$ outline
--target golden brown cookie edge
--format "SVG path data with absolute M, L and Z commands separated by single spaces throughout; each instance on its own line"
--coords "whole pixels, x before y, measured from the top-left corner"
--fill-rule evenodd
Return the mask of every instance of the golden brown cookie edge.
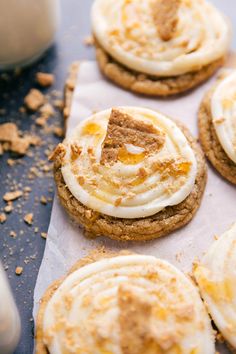
M 203 67 L 198 71 L 181 75 L 174 77 L 164 78 L 160 78 L 133 71 L 123 65 L 111 57 L 102 47 L 97 40 L 95 40 L 96 58 L 101 72 L 110 80 L 126 90 L 139 94 L 151 96 L 163 96 L 163 97 L 180 94 L 190 90 L 204 82 L 214 74 L 225 62 L 225 56 Z

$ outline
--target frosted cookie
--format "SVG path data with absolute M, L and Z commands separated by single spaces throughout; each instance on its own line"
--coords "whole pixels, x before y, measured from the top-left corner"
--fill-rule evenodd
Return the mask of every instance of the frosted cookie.
M 224 233 L 211 247 L 202 260 L 200 264 L 195 266 L 194 274 L 204 300 L 211 316 L 214 322 L 223 336 L 230 345 L 236 350 L 236 306 L 235 302 L 236 294 L 236 278 L 235 274 L 236 264 L 236 224 L 234 224 L 231 229 Z
M 236 184 L 236 70 L 232 70 L 227 76 L 220 80 L 208 93 L 202 101 L 199 111 L 199 133 L 202 146 L 206 155 L 213 165 L 222 176 L 229 181 Z
M 162 236 L 184 225 L 190 221 L 199 207 L 205 186 L 206 180 L 206 168 L 203 154 L 196 142 L 187 129 L 171 120 L 162 114 L 148 109 L 135 107 L 120 107 L 97 113 L 82 122 L 74 129 L 74 133 L 56 148 L 52 156 L 55 162 L 54 174 L 60 200 L 67 212 L 81 225 L 85 228 L 87 234 L 91 236 L 98 236 L 105 235 L 117 240 L 135 240 L 142 241 Z
M 60 354 L 64 353 L 91 354 L 175 354 L 179 353 L 188 354 L 215 354 L 214 336 L 209 317 L 198 292 L 192 281 L 176 268 L 167 262 L 150 256 L 132 254 L 126 255 L 119 254 L 109 258 L 96 258 L 83 259 L 77 263 L 65 278 L 55 282 L 47 291 L 41 301 L 37 322 L 36 341 L 36 354 Z
M 101 71 L 111 80 L 124 88 L 138 93 L 150 95 L 165 96 L 181 93 L 196 86 L 211 76 L 223 63 L 229 47 L 231 34 L 230 25 L 224 16 L 212 5 L 204 0 L 95 0 L 92 9 L 92 27 L 95 39 L 97 60 Z

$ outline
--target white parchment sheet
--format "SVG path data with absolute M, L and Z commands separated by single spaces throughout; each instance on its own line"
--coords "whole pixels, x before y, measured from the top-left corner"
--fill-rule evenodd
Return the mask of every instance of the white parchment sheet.
M 34 295 L 34 315 L 37 311 L 38 302 L 46 289 L 51 282 L 61 276 L 81 257 L 87 254 L 91 249 L 103 246 L 114 250 L 127 249 L 140 253 L 153 255 L 168 260 L 181 269 L 185 271 L 191 270 L 193 260 L 197 257 L 201 257 L 211 244 L 215 235 L 219 235 L 229 227 L 236 219 L 236 188 L 225 181 L 209 165 L 208 174 L 208 181 L 202 203 L 199 210 L 193 220 L 185 227 L 163 238 L 145 243 L 120 243 L 103 237 L 93 240 L 85 238 L 81 229 L 71 221 L 55 196 L 44 256 L 39 272 Z M 101 75 L 94 61 L 81 63 L 73 99 L 72 108 L 68 123 L 68 134 L 81 121 L 90 115 L 95 110 L 101 110 L 116 106 L 133 105 L 146 107 L 157 110 L 181 121 L 197 136 L 197 112 L 201 99 L 214 80 L 214 78 L 199 88 L 181 97 L 168 99 L 145 98 L 125 91 L 106 81 Z

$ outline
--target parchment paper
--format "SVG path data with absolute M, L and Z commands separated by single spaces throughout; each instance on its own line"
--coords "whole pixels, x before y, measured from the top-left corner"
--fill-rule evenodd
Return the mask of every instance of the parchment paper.
M 188 225 L 166 237 L 145 243 L 119 243 L 103 237 L 94 240 L 86 239 L 81 229 L 70 220 L 68 216 L 59 204 L 57 196 L 55 196 L 44 256 L 39 272 L 34 295 L 34 314 L 36 314 L 39 300 L 48 286 L 52 281 L 65 274 L 70 267 L 81 257 L 87 254 L 91 249 L 103 246 L 114 250 L 127 249 L 140 253 L 154 255 L 169 261 L 179 268 L 185 271 L 191 271 L 193 260 L 197 257 L 201 257 L 211 244 L 215 235 L 219 235 L 227 229 L 236 219 L 236 187 L 223 180 L 209 165 L 207 187 L 199 210 L 194 218 Z M 95 62 L 82 62 L 78 74 L 77 83 L 73 98 L 71 113 L 68 123 L 68 134 L 82 120 L 89 116 L 95 110 L 102 110 L 113 106 L 136 105 L 158 110 L 180 120 L 197 136 L 197 113 L 200 102 L 204 94 L 213 82 L 215 78 L 188 94 L 177 98 L 167 99 L 144 98 L 125 91 L 106 81 L 99 72 Z M 220 352 L 228 353 L 227 349 Z

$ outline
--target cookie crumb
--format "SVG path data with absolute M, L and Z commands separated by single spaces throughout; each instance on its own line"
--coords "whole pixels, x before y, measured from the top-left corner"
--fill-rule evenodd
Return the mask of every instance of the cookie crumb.
M 23 267 L 17 266 L 15 270 L 15 274 L 19 276 L 23 273 Z
M 45 239 L 47 238 L 47 233 L 43 232 L 41 232 L 41 237 Z
M 29 110 L 36 111 L 43 105 L 45 101 L 45 97 L 44 96 L 39 90 L 35 89 L 31 89 L 27 95 L 24 100 L 24 102 L 26 106 Z
M 53 107 L 50 103 L 46 103 L 39 109 L 39 113 L 40 112 L 42 116 L 40 117 L 44 117 L 46 119 L 54 115 L 55 112 Z
M 12 230 L 12 232 L 11 230 L 9 235 L 11 236 L 9 237 L 16 238 L 17 235 L 15 231 Z
M 117 207 L 121 204 L 122 200 L 122 198 L 120 197 L 115 200 L 115 204 L 113 204 Z
M 13 166 L 15 165 L 16 161 L 16 160 L 11 159 L 7 159 L 7 164 L 12 167 Z
M 33 223 L 33 213 L 29 213 L 24 216 L 24 220 L 28 225 L 32 225 Z
M 94 37 L 92 35 L 89 35 L 85 36 L 83 40 L 83 44 L 87 46 L 94 46 Z
M 42 87 L 48 87 L 54 84 L 55 80 L 55 78 L 53 74 L 47 73 L 40 72 L 36 73 L 36 82 Z
M 174 37 L 176 30 L 178 22 L 178 12 L 181 0 L 156 0 L 155 3 L 153 11 L 154 21 L 157 27 L 158 33 L 162 40 L 167 41 L 168 41 Z
M 13 205 L 12 204 L 8 204 L 8 205 L 4 207 L 4 211 L 7 213 L 11 213 L 13 210 Z
M 3 197 L 4 201 L 8 202 L 11 201 L 12 201 L 19 198 L 23 195 L 23 192 L 19 190 L 15 190 L 17 191 L 9 192 L 5 193 Z
M 27 151 L 30 145 L 38 145 L 40 144 L 40 140 L 37 136 L 33 136 L 29 135 L 22 136 L 15 123 L 5 123 L 0 125 L 0 142 L 5 143 L 2 145 L 0 144 L 2 148 L 2 153 L 5 151 L 11 151 L 21 155 L 24 155 Z M 7 163 L 11 166 L 16 162 L 12 159 L 8 159 Z
M 140 177 L 143 178 L 144 178 L 148 176 L 148 174 L 147 170 L 143 167 L 141 167 L 138 172 Z
M 58 157 L 62 160 L 64 157 L 66 153 L 66 150 L 64 145 L 60 143 L 61 144 L 58 144 L 56 148 L 54 150 L 49 156 L 48 159 L 49 161 L 53 161 Z
M 5 213 L 1 213 L 0 216 L 0 223 L 4 223 L 7 219 L 6 214 Z
M 62 110 L 64 106 L 64 104 L 62 100 L 58 99 L 54 100 L 53 103 L 54 107 L 60 110 Z
M 41 196 L 40 200 L 41 204 L 42 204 L 46 205 L 47 204 L 47 200 L 45 196 Z
M 64 136 L 64 132 L 62 128 L 58 127 L 54 127 L 53 130 L 54 135 L 55 135 L 60 138 L 62 138 Z
M 80 185 L 84 185 L 85 181 L 85 178 L 82 176 L 78 176 L 77 179 Z

